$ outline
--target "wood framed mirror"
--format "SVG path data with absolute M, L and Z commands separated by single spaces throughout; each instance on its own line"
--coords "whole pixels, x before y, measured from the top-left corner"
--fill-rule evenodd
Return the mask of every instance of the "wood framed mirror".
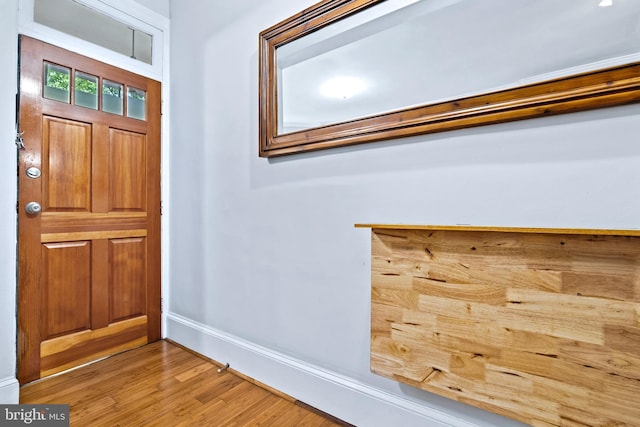
M 536 1 L 490 0 L 479 2 L 471 0 L 325 0 L 259 33 L 259 156 L 269 157 L 502 122 L 632 103 L 640 100 L 640 54 L 636 42 L 640 12 L 640 2 L 617 0 Z

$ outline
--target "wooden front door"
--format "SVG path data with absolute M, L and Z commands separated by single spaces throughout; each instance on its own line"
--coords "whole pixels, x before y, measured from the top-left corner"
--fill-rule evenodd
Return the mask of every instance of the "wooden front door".
M 121 351 L 160 339 L 160 140 L 161 88 L 160 83 L 21 35 L 19 121 L 25 146 L 19 152 L 18 255 L 18 380 L 24 383 Z

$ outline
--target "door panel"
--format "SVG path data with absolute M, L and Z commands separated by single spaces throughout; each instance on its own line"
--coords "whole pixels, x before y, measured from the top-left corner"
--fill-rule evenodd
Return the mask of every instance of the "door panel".
M 144 265 L 146 264 L 146 240 L 142 238 L 131 238 L 129 239 L 113 239 L 109 241 L 111 263 L 112 267 L 111 274 L 111 322 L 123 320 L 144 314 L 146 303 L 146 298 L 144 286 L 146 282 Z
M 75 211 L 82 211 L 89 212 L 91 208 L 90 192 L 91 188 L 91 125 L 72 121 L 49 117 L 43 117 L 43 132 L 42 175 L 44 191 L 43 198 L 43 209 L 48 212 Z
M 156 82 L 21 35 L 21 59 L 20 124 L 26 147 L 20 154 L 19 164 L 18 275 L 18 378 L 23 383 L 120 351 L 160 339 L 160 84 Z M 145 121 L 103 111 L 105 100 L 121 102 L 126 113 L 129 88 L 137 89 L 135 102 L 146 101 Z M 76 72 L 90 74 L 98 79 L 93 89 L 84 84 L 82 90 L 94 90 L 99 99 L 97 110 L 75 105 L 79 91 L 74 89 Z M 43 93 L 51 94 L 58 88 L 47 85 L 60 86 L 70 94 L 57 100 L 44 98 Z M 38 214 L 27 214 L 24 208 L 31 200 L 40 203 L 43 210 Z M 42 172 L 40 178 L 27 177 L 26 169 L 37 166 Z M 66 81 L 51 73 L 51 69 L 65 70 Z
M 44 311 L 42 313 L 42 337 L 46 340 L 64 334 L 76 332 L 91 328 L 91 323 L 89 306 L 90 298 L 90 262 L 91 242 L 54 243 L 43 244 L 42 259 L 42 294 Z M 69 265 L 75 265 L 74 269 L 68 269 Z
M 145 170 L 141 165 L 146 165 L 146 139 L 144 135 L 115 129 L 110 129 L 110 165 L 111 169 L 109 174 L 111 178 L 110 189 L 110 211 L 146 211 L 146 190 Z
M 146 332 L 148 324 L 146 316 L 141 316 L 113 324 L 103 328 L 88 330 L 66 335 L 42 342 L 41 349 L 41 357 L 39 361 L 39 374 L 43 377 L 110 355 L 126 350 L 144 345 L 148 342 Z

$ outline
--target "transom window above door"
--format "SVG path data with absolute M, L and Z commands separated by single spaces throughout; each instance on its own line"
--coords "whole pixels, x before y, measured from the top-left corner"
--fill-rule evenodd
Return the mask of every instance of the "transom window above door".
M 152 64 L 152 54 L 153 36 L 144 31 L 133 27 L 85 5 L 73 0 L 34 0 L 34 11 L 33 18 L 35 22 L 90 42 L 150 65 Z
M 130 118 L 141 120 L 146 120 L 146 91 L 124 84 L 77 70 L 61 65 L 44 62 L 43 67 L 43 97 L 49 99 L 74 105 L 118 115 L 125 115 Z

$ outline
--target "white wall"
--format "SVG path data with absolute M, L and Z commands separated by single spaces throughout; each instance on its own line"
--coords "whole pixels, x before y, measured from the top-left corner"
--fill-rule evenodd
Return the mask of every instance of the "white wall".
M 640 214 L 637 190 L 640 185 L 640 105 L 636 105 L 464 130 L 272 160 L 258 159 L 257 33 L 312 4 L 316 0 L 213 1 L 172 2 L 172 241 L 169 336 L 346 420 L 361 425 L 390 425 L 406 415 L 405 425 L 425 423 L 425 418 L 433 417 L 448 425 L 514 425 L 491 414 L 380 378 L 369 372 L 369 231 L 352 227 L 354 223 L 462 224 L 537 227 L 635 228 Z M 318 378 L 388 401 L 388 414 L 375 410 L 378 403 L 314 383 Z M 350 407 L 345 401 L 363 404 Z
M 17 0 L 0 0 L 0 49 L 3 65 L 0 69 L 0 103 L 0 270 L 0 403 L 18 403 L 18 385 L 15 379 L 16 359 L 16 324 L 15 315 L 16 267 L 16 147 L 13 142 L 15 135 L 15 99 L 17 83 L 16 69 L 17 57 Z
M 168 18 L 170 17 L 170 0 L 136 0 L 136 2 Z M 105 3 L 110 3 L 110 1 L 106 0 Z

